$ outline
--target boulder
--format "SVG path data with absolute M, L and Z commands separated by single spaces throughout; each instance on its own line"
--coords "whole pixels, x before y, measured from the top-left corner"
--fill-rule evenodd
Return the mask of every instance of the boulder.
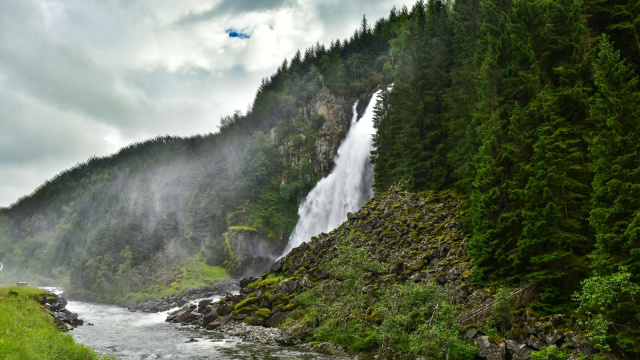
M 498 342 L 495 341 L 495 338 L 491 338 L 487 336 L 483 336 L 476 338 L 475 342 L 477 349 L 477 354 L 481 359 L 492 360 L 507 360 L 506 345 L 504 341 Z
M 541 340 L 545 343 L 545 347 L 546 346 L 554 345 L 563 338 L 562 334 L 558 331 L 554 329 L 543 335 Z
M 543 346 L 544 348 L 544 343 L 536 336 L 532 335 L 531 334 L 527 340 L 526 339 L 526 344 L 530 347 L 536 350 L 540 350 Z
M 239 282 L 240 289 L 241 288 L 245 288 L 250 284 L 256 280 L 256 278 L 252 276 L 247 278 L 242 278 Z
M 201 300 L 198 304 L 198 308 L 203 309 L 209 305 L 212 301 L 211 299 L 203 299 L 205 300 Z
M 220 315 L 216 309 L 212 310 L 204 316 L 202 322 L 202 326 L 205 327 L 220 317 Z
M 478 328 L 475 326 L 469 326 L 464 330 L 464 334 L 463 335 L 464 339 L 468 339 L 468 340 L 472 339 L 476 337 L 478 333 Z
M 287 317 L 290 312 L 279 312 L 274 314 L 271 317 L 265 321 L 264 326 L 272 328 L 277 328 Z
M 228 323 L 233 320 L 233 315 L 229 314 L 231 315 L 224 316 L 210 323 L 206 326 L 206 329 L 211 330 L 216 329 L 223 325 Z
M 524 323 L 523 328 L 527 333 L 537 335 L 545 332 L 545 324 L 543 323 L 532 320 L 529 320 Z

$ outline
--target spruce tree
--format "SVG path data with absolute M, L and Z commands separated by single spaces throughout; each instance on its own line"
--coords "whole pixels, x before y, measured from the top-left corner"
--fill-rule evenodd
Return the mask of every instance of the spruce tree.
M 593 182 L 592 208 L 589 220 L 596 233 L 595 269 L 603 275 L 611 274 L 620 266 L 626 266 L 636 279 L 640 279 L 640 145 L 638 139 L 640 135 L 640 93 L 638 89 L 639 80 L 626 61 L 621 58 L 620 51 L 616 51 L 607 37 L 602 37 L 599 42 L 595 76 L 596 94 L 592 97 L 590 112 L 597 128 L 590 149 L 590 156 L 594 164 L 595 176 Z

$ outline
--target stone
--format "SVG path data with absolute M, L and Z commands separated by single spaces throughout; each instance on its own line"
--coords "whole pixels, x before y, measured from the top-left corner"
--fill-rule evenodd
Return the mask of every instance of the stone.
M 281 271 L 283 267 L 284 263 L 281 258 L 279 260 L 273 263 L 269 269 L 271 273 L 277 273 Z
M 542 333 L 544 333 L 545 329 L 545 327 L 544 323 L 537 322 L 532 320 L 528 320 L 530 321 L 525 322 L 523 326 L 523 328 L 527 333 L 536 335 Z
M 255 281 L 256 279 L 256 278 L 252 276 L 248 278 L 242 278 L 239 282 L 240 289 L 241 288 L 245 288 L 251 283 Z
M 473 326 L 472 326 L 470 327 L 469 327 L 465 330 L 463 335 L 464 339 L 468 339 L 468 340 L 472 339 L 476 337 L 478 333 L 478 331 L 477 327 Z
M 542 339 L 546 346 L 554 345 L 555 344 L 563 338 L 562 334 L 558 331 L 554 329 L 548 333 L 544 334 Z
M 225 316 L 230 314 L 231 312 L 232 314 L 233 309 L 226 304 L 222 303 L 220 303 L 216 309 L 220 315 L 221 316 Z
M 527 345 L 521 344 L 513 353 L 511 356 L 511 360 L 529 360 L 532 352 L 534 351 L 530 349 L 526 346 Z
M 233 320 L 233 316 L 232 315 L 222 316 L 219 320 L 214 321 L 206 326 L 206 329 L 211 330 L 219 328 L 219 327 L 228 323 Z
M 274 314 L 268 319 L 265 321 L 264 326 L 272 328 L 277 328 L 286 318 L 290 312 L 277 312 L 279 313 Z
M 544 343 L 536 336 L 532 335 L 531 334 L 527 340 L 526 339 L 526 344 L 530 347 L 536 350 L 540 350 L 543 346 L 544 348 Z
M 187 319 L 191 316 L 192 313 L 188 311 L 185 311 L 173 319 L 173 322 L 180 323 L 184 323 L 188 321 Z
M 488 336 L 482 336 L 475 339 L 475 343 L 477 348 L 477 353 L 478 357 L 488 360 L 506 360 L 506 346 L 505 342 L 501 342 L 497 344 L 490 341 Z
M 209 324 L 214 321 L 220 317 L 220 315 L 216 309 L 212 310 L 203 317 L 202 326 L 205 327 Z
M 203 299 L 205 300 L 201 300 L 198 304 L 198 308 L 204 309 L 204 308 L 208 306 L 212 301 L 211 299 Z

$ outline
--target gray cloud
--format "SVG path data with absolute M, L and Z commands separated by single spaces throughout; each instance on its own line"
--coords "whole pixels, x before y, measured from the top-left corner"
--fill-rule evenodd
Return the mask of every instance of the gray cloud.
M 259 1 L 251 0 L 223 0 L 206 10 L 198 12 L 189 12 L 176 21 L 176 25 L 189 25 L 205 21 L 209 21 L 223 15 L 238 15 L 247 12 L 257 12 L 281 8 L 285 4 L 291 2 L 287 0 L 263 0 Z

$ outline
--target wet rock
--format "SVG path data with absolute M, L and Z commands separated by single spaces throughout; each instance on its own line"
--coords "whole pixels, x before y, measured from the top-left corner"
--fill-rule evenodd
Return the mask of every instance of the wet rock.
M 219 327 L 228 323 L 233 320 L 233 315 L 229 314 L 231 315 L 224 316 L 212 322 L 206 326 L 206 329 L 211 330 L 219 328 Z
M 203 299 L 205 300 L 201 300 L 198 304 L 198 308 L 204 309 L 204 308 L 208 306 L 212 301 L 211 299 Z
M 202 322 L 202 326 L 205 327 L 220 317 L 220 315 L 216 309 L 212 310 L 204 316 Z
M 66 309 L 67 301 L 66 299 L 54 293 L 45 293 L 40 303 L 44 304 L 45 308 L 52 317 L 57 326 L 64 331 L 69 331 L 78 326 L 83 325 L 83 320 L 79 318 L 77 313 L 74 313 Z
M 156 312 L 165 311 L 179 306 L 180 307 L 184 306 L 188 302 L 180 302 L 181 299 L 193 299 L 212 298 L 216 296 L 224 296 L 239 289 L 238 280 L 233 279 L 214 283 L 208 286 L 189 290 L 185 295 L 174 295 L 166 296 L 161 298 L 137 303 L 129 305 L 128 308 L 131 311 Z
M 240 289 L 241 288 L 246 288 L 248 285 L 256 280 L 256 278 L 252 276 L 253 277 L 246 278 L 242 278 L 239 282 Z

